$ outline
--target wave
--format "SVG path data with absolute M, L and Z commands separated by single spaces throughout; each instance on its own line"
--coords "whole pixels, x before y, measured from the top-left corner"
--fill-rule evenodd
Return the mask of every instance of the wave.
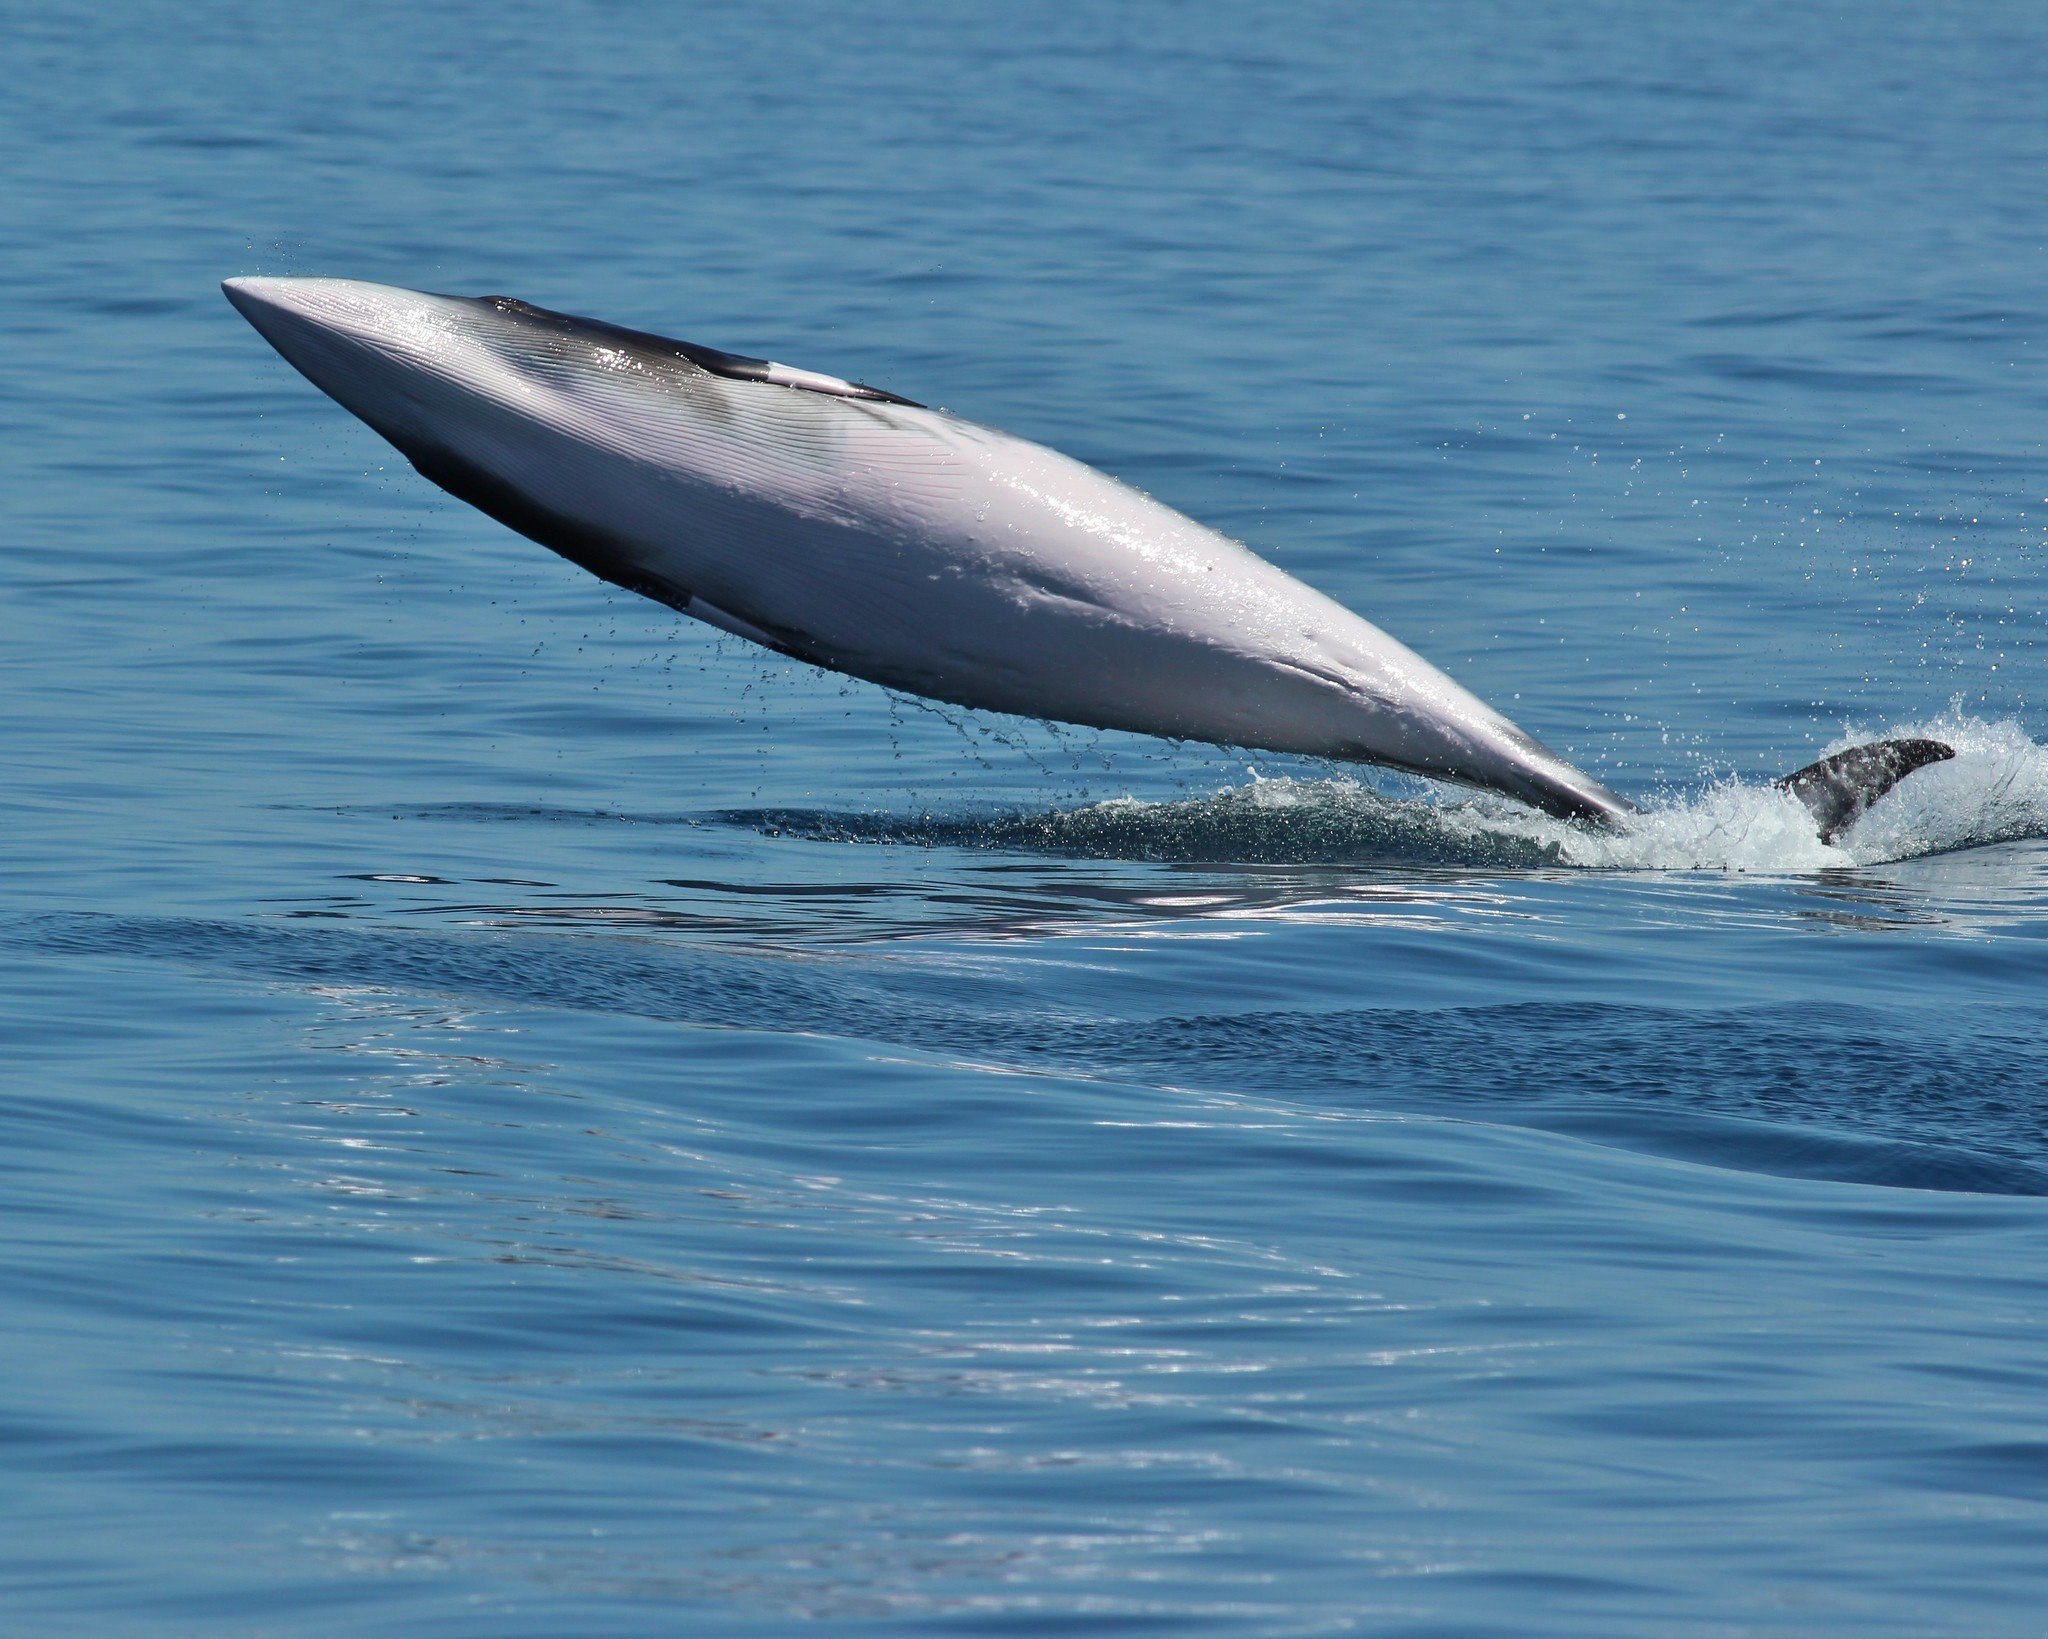
M 1071 808 L 983 813 L 887 813 L 788 808 L 727 810 L 714 818 L 763 832 L 820 841 L 992 850 L 1183 863 L 1330 864 L 1661 871 L 1731 871 L 1796 874 L 1879 864 L 2048 834 L 2048 750 L 2011 721 L 1990 722 L 1954 714 L 1934 721 L 1895 725 L 1882 736 L 1927 736 L 1954 746 L 1956 759 L 1915 772 L 1835 844 L 1822 843 L 1800 801 L 1769 783 L 1728 779 L 1692 792 L 1663 792 L 1613 831 L 1562 821 L 1490 794 L 1401 799 L 1353 777 L 1261 778 L 1196 798 L 1149 800 L 1124 796 Z M 1842 736 L 1827 752 L 1881 736 L 1858 732 Z
M 524 931 L 521 936 L 424 929 L 58 912 L 0 918 L 0 948 L 47 958 L 168 961 L 272 985 L 294 983 L 333 997 L 388 993 L 428 997 L 459 1014 L 532 1008 L 762 1034 L 829 1037 L 948 1064 L 1156 1088 L 1182 1100 L 1248 1100 L 1279 1113 L 1329 1120 L 1390 1114 L 1544 1128 L 1603 1145 L 1751 1173 L 1941 1191 L 2048 1196 L 2048 1149 L 2032 1102 L 1985 1091 L 2038 1086 L 2048 1054 L 2032 1004 L 1972 1007 L 1967 1029 L 1943 1002 L 1717 1008 L 1588 1000 L 1440 1006 L 1264 1007 L 1140 1016 L 1021 988 L 1012 969 L 933 968 L 847 953 L 739 951 L 683 940 Z

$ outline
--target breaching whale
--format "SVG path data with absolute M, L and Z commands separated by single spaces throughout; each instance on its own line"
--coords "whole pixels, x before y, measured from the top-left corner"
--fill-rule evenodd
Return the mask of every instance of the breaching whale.
M 1635 805 L 1559 757 L 1389 634 L 1229 539 L 1116 480 L 1044 447 L 853 381 L 538 308 L 508 297 L 455 297 L 343 279 L 245 277 L 224 282 L 226 296 L 291 365 L 389 441 L 430 481 L 594 573 L 722 629 L 819 666 L 954 704 L 1113 729 L 1375 764 L 1506 793 L 1560 817 L 1615 823 Z M 1935 742 L 1892 742 L 1829 759 L 1786 779 L 1831 836 L 1913 768 L 1950 752 Z

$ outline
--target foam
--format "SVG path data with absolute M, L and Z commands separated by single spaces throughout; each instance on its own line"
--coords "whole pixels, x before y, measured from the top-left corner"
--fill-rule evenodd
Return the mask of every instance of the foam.
M 1563 823 L 1494 799 L 1446 802 L 1435 809 L 1446 831 L 1481 843 L 1486 836 L 1523 838 L 1553 850 L 1558 864 L 1596 869 L 1796 872 L 1885 863 L 1994 842 L 2048 834 L 2048 748 L 2033 742 L 2018 724 L 1955 717 L 1893 726 L 1879 733 L 1847 733 L 1824 750 L 1823 756 L 1872 739 L 1922 736 L 1948 742 L 1958 754 L 1952 761 L 1916 771 L 1833 845 L 1820 842 L 1810 816 L 1797 798 L 1768 782 L 1722 781 L 1699 791 L 1663 793 L 1616 831 Z

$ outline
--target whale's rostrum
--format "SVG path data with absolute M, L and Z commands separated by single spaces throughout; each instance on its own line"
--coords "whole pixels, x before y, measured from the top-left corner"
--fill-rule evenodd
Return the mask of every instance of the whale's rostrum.
M 1499 791 L 1562 817 L 1613 822 L 1634 806 L 1556 755 L 1388 634 L 1229 539 L 1106 475 L 1044 447 L 858 383 L 492 297 L 452 297 L 339 278 L 230 278 L 226 296 L 291 365 L 397 447 L 427 479 L 596 574 L 723 629 L 823 667 L 954 704 L 1142 733 L 1376 764 Z

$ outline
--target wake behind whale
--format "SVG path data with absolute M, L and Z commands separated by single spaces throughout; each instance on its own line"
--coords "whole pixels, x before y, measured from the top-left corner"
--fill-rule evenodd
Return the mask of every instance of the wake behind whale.
M 1619 829 L 1637 805 L 1571 765 L 1387 633 L 1223 536 L 1067 456 L 856 382 L 546 310 L 506 297 L 456 298 L 346 280 L 243 278 L 225 282 L 227 297 L 294 367 L 392 443 L 432 482 L 594 573 L 722 629 L 825 668 L 954 704 L 1099 727 L 1377 765 L 1501 793 L 1557 818 Z M 1948 744 L 1919 736 L 1848 748 L 1780 781 L 1825 845 L 1912 772 L 1953 756 Z
M 1877 812 L 1830 842 L 1821 840 L 1806 808 L 1782 783 L 1725 779 L 1695 789 L 1662 793 L 1614 827 L 1586 827 L 1483 792 L 1423 802 L 1391 795 L 1355 778 L 1252 777 L 1203 794 L 1154 799 L 1123 796 L 1054 808 L 871 810 L 784 807 L 726 810 L 710 818 L 773 835 L 840 845 L 887 845 L 1191 865 L 1248 865 L 1506 871 L 1723 871 L 1787 876 L 1896 863 L 1990 844 L 2048 837 L 2048 751 L 2015 723 L 1953 717 L 1893 731 L 1902 739 L 1937 736 L 1957 754 L 1907 784 Z

